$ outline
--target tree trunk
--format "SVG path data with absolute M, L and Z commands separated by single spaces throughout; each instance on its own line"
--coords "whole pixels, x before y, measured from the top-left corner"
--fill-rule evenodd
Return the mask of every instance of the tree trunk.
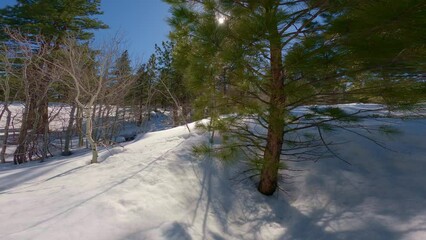
M 141 128 L 144 117 L 144 114 L 143 116 L 145 105 L 144 106 L 145 101 L 143 100 L 145 100 L 143 96 L 144 96 L 144 92 L 140 92 L 140 94 L 138 100 L 138 115 L 137 124 L 139 128 L 140 126 Z
M 179 125 L 179 118 L 177 106 L 173 106 L 172 108 L 173 122 L 173 126 L 175 127 Z
M 265 147 L 263 158 L 263 163 L 261 171 L 260 180 L 258 187 L 259 192 L 266 195 L 271 195 L 275 192 L 278 185 L 278 174 L 280 163 L 281 152 L 283 143 L 283 137 L 285 121 L 284 117 L 285 111 L 284 81 L 282 59 L 282 49 L 278 30 L 275 26 L 272 32 L 271 30 L 270 49 L 271 77 L 269 83 L 270 97 L 269 106 L 268 127 L 266 149 Z
M 83 131 L 83 122 L 82 111 L 81 107 L 78 107 L 77 105 L 77 114 L 76 127 L 78 134 L 78 147 L 82 147 L 84 146 Z
M 26 101 L 24 111 L 22 115 L 22 121 L 20 129 L 17 143 L 17 147 L 14 153 L 14 164 L 22 164 L 27 161 L 27 157 L 28 141 L 29 138 L 28 133 L 28 121 L 25 121 L 28 119 L 29 111 L 29 110 L 31 103 L 29 100 L 29 89 L 27 83 L 25 87 L 26 88 L 25 93 L 26 91 Z
M 95 121 L 94 122 L 94 126 L 96 126 L 96 127 L 93 132 L 93 134 L 95 141 L 99 142 L 99 140 L 105 141 L 109 138 L 107 138 L 108 133 L 107 129 L 109 128 L 109 124 L 110 120 L 109 117 L 111 109 L 111 106 L 108 104 L 104 104 L 103 108 L 100 105 L 98 115 Z
M 28 121 L 28 126 L 32 126 L 36 128 L 34 128 L 35 134 L 44 134 L 46 130 L 45 131 L 45 127 L 49 125 L 48 124 L 49 118 L 48 107 L 47 86 L 41 85 L 43 84 L 36 81 L 39 79 L 30 79 L 29 84 L 30 90 L 28 95 L 30 102 L 28 112 L 28 118 L 25 120 Z M 43 79 L 40 81 L 48 81 Z
M 43 122 L 41 123 L 45 125 L 44 128 L 44 132 L 42 136 L 43 141 L 42 146 L 42 153 L 41 162 L 42 162 L 48 157 L 49 149 L 49 121 L 45 122 Z
M 25 121 L 23 121 L 20 130 L 18 140 L 18 145 L 14 153 L 14 164 L 22 164 L 27 161 L 27 134 L 28 130 L 27 125 Z
M 98 152 L 96 143 L 93 138 L 92 135 L 93 125 L 92 120 L 93 122 L 93 112 L 91 108 L 88 107 L 84 109 L 84 113 L 86 120 L 86 138 L 88 141 L 89 142 L 92 153 L 92 158 L 91 163 L 98 163 L 97 158 L 98 160 Z
M 5 163 L 6 162 L 6 158 L 5 156 L 8 142 L 9 132 L 11 121 L 11 112 L 8 107 L 8 102 L 7 104 L 6 102 L 4 107 L 7 115 L 6 116 L 6 123 L 4 131 L 4 136 L 2 148 L 0 154 L 0 161 L 1 163 Z
M 67 127 L 65 139 L 64 150 L 62 154 L 63 156 L 67 156 L 71 155 L 70 147 L 70 143 L 72 138 L 72 133 L 74 120 L 75 110 L 76 112 L 76 107 L 77 106 L 73 105 L 70 112 L 68 125 Z
M 111 130 L 109 136 L 110 143 L 111 142 L 113 142 L 114 138 L 117 133 L 117 128 L 119 127 L 117 127 L 119 120 L 119 106 L 117 105 L 114 107 L 116 108 L 115 111 L 115 115 L 113 121 L 111 125 Z
M 27 153 L 19 153 L 22 155 L 28 155 L 28 159 L 29 161 L 33 160 L 34 155 L 41 159 L 42 161 L 47 157 L 48 131 L 49 122 L 48 103 L 47 93 L 48 89 L 47 83 L 45 77 L 40 80 L 32 76 L 28 81 L 29 92 L 25 95 L 29 102 L 30 103 L 25 106 L 28 107 L 28 112 L 22 120 L 23 125 L 25 121 L 27 130 L 25 133 L 23 132 L 26 136 L 25 144 L 32 146 L 26 146 Z M 25 148 L 21 148 L 22 151 Z
M 92 128 L 92 135 L 95 140 L 98 141 L 101 136 L 103 129 L 102 127 L 103 123 L 103 114 L 105 110 L 102 106 L 102 104 L 99 104 L 99 109 L 97 109 L 96 104 L 93 106 L 92 119 L 92 126 L 93 128 L 93 124 L 97 127 L 93 130 Z M 97 112 L 98 113 L 96 118 L 96 110 Z

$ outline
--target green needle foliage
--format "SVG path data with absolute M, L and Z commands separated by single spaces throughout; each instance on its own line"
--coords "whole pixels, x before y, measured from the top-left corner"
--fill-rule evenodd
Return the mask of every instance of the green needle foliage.
M 195 96 L 195 106 L 198 110 L 199 117 L 210 117 L 209 130 L 221 133 L 222 145 L 210 144 L 212 151 L 203 146 L 196 148 L 196 152 L 216 152 L 223 158 L 228 153 L 247 160 L 258 174 L 258 191 L 269 196 L 277 189 L 280 178 L 280 169 L 286 169 L 286 161 L 316 160 L 321 157 L 320 148 L 324 147 L 335 156 L 324 137 L 325 132 L 341 127 L 352 132 L 362 124 L 363 111 L 348 113 L 337 107 L 325 106 L 310 107 L 305 111 L 295 111 L 308 105 L 334 104 L 352 102 L 374 102 L 394 106 L 412 106 L 425 99 L 425 82 L 421 75 L 425 72 L 425 56 L 426 3 L 421 0 L 381 0 L 377 1 L 357 0 L 312 0 L 306 1 L 284 0 L 198 0 L 194 1 L 176 0 L 166 0 L 171 6 L 172 17 L 169 21 L 173 29 L 171 37 L 176 43 L 176 66 L 183 72 L 187 86 Z
M 47 41 L 56 42 L 71 34 L 80 40 L 88 40 L 92 38 L 94 34 L 89 30 L 100 29 L 104 29 L 108 27 L 101 21 L 93 17 L 103 13 L 99 10 L 100 4 L 100 0 L 17 0 L 17 4 L 13 6 L 8 6 L 0 10 L 0 23 L 2 27 L 7 27 L 11 29 L 18 30 L 22 33 L 28 36 L 42 35 Z M 3 38 L 7 38 L 4 32 L 1 32 Z
M 7 6 L 0 10 L 0 41 L 6 43 L 10 48 L 14 44 L 9 35 L 10 32 L 15 33 L 17 32 L 29 41 L 32 41 L 35 52 L 45 46 L 53 46 L 57 49 L 61 47 L 61 42 L 65 39 L 70 36 L 74 37 L 79 40 L 85 41 L 90 40 L 93 36 L 92 30 L 109 28 L 101 21 L 96 19 L 95 16 L 101 14 L 100 7 L 100 0 L 17 0 L 16 4 L 12 6 Z M 58 95 L 64 95 L 66 91 L 60 86 L 53 86 Z M 40 84 L 44 84 L 49 79 L 39 79 Z

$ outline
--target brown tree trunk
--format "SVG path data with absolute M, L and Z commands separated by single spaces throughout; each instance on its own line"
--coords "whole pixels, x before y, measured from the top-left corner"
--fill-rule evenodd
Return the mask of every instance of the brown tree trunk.
M 8 103 L 5 103 L 6 119 L 6 123 L 4 131 L 4 136 L 2 148 L 0 154 L 0 161 L 1 163 L 5 163 L 6 161 L 6 156 L 5 158 L 7 146 L 8 144 L 9 130 L 11 122 L 11 112 L 8 107 Z
M 272 26 L 270 42 L 270 53 L 271 73 L 269 85 L 270 96 L 269 107 L 267 141 L 263 156 L 263 163 L 261 171 L 260 180 L 258 187 L 259 192 L 266 195 L 271 195 L 276 191 L 278 184 L 278 175 L 280 164 L 281 151 L 283 143 L 285 119 L 284 120 L 285 108 L 284 81 L 282 58 L 282 50 L 280 38 L 277 27 L 279 25 Z
M 77 106 L 73 105 L 70 112 L 68 125 L 67 127 L 65 139 L 64 150 L 62 154 L 63 156 L 67 156 L 71 155 L 70 147 L 70 143 L 72 138 L 72 132 L 74 121 L 74 117 L 76 109 L 76 107 Z
M 177 106 L 173 106 L 172 110 L 173 120 L 173 126 L 175 127 L 179 125 L 179 121 L 178 108 Z
M 25 84 L 26 106 L 25 113 L 22 118 L 22 124 L 19 135 L 18 142 L 18 146 L 14 154 L 14 164 L 21 164 L 29 160 L 31 161 L 33 155 L 38 153 L 39 136 L 42 136 L 42 140 L 46 138 L 45 134 L 48 134 L 48 125 L 49 121 L 48 108 L 48 102 L 47 91 L 49 83 L 47 78 L 43 78 L 38 75 L 35 69 L 31 78 L 27 78 Z M 42 152 L 42 158 L 46 155 Z M 32 146 L 28 145 L 32 144 Z
M 24 111 L 22 115 L 22 121 L 20 129 L 17 143 L 17 147 L 14 153 L 14 164 L 22 164 L 27 161 L 28 138 L 29 121 L 27 121 L 29 118 L 29 112 L 32 107 L 31 105 L 34 104 L 30 99 L 30 88 L 29 84 L 25 81 L 25 97 L 26 99 Z
M 33 126 L 37 129 L 33 129 L 35 132 L 35 134 L 44 134 L 46 131 L 46 126 L 48 126 L 49 117 L 48 108 L 47 86 L 43 86 L 49 83 L 40 83 L 42 81 L 48 81 L 47 79 L 43 79 L 38 83 L 38 79 L 29 79 L 29 87 L 30 89 L 29 94 L 30 102 L 28 112 L 28 116 L 26 120 L 29 126 Z
M 18 145 L 14 153 L 14 164 L 21 164 L 27 161 L 27 150 L 28 146 L 27 141 L 27 135 L 28 129 L 26 121 L 23 121 L 19 132 L 18 141 Z
M 82 111 L 81 107 L 77 106 L 77 112 L 76 127 L 79 139 L 78 143 L 78 147 L 82 147 L 84 146 L 83 129 L 83 120 Z
M 143 118 L 143 105 L 139 105 L 138 114 L 137 122 L 137 126 L 140 127 L 142 126 Z

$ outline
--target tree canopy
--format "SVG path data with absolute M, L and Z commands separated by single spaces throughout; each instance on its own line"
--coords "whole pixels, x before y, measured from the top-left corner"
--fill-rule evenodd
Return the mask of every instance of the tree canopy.
M 0 25 L 6 27 L 20 31 L 28 36 L 41 35 L 50 41 L 57 41 L 61 39 L 67 34 L 74 34 L 78 39 L 87 40 L 93 37 L 93 33 L 89 30 L 102 29 L 109 27 L 101 21 L 93 17 L 100 14 L 100 0 L 17 0 L 17 4 L 13 6 L 8 6 L 0 10 Z M 6 37 L 2 29 L 2 38 Z

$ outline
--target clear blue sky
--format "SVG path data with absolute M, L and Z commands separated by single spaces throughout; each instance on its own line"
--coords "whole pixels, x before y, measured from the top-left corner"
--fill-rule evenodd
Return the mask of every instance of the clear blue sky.
M 167 4 L 160 0 L 102 0 L 101 9 L 105 14 L 96 17 L 110 26 L 111 29 L 96 31 L 95 35 L 96 43 L 108 38 L 119 32 L 123 35 L 126 42 L 125 46 L 133 59 L 139 59 L 145 61 L 149 58 L 150 54 L 154 53 L 154 44 L 160 44 L 162 41 L 167 40 L 167 36 L 170 29 L 166 21 L 169 16 Z M 0 9 L 7 5 L 13 5 L 16 0 L 0 0 Z
M 97 31 L 96 36 L 97 40 L 110 37 L 118 32 L 122 33 L 127 43 L 127 47 L 132 58 L 143 58 L 144 61 L 148 59 L 150 54 L 154 53 L 154 44 L 161 44 L 161 41 L 167 40 L 167 36 L 170 29 L 167 24 L 166 20 L 169 15 L 167 4 L 160 0 L 102 0 L 102 5 L 101 7 L 105 14 L 99 16 L 99 19 L 103 21 L 110 26 L 110 29 L 106 30 Z

